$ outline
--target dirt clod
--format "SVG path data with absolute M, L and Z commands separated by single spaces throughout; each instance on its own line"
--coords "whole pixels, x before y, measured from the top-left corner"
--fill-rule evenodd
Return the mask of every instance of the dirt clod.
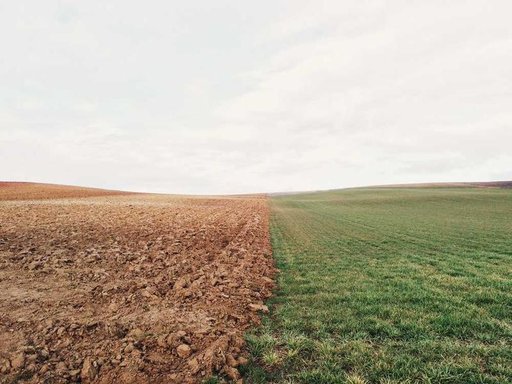
M 24 353 L 20 352 L 20 353 L 15 354 L 10 363 L 12 369 L 16 371 L 19 370 L 24 367 L 25 363 L 25 357 Z
M 240 378 L 240 374 L 239 372 L 236 368 L 228 366 L 225 366 L 224 369 L 225 372 L 227 377 L 231 378 L 230 379 L 235 381 L 239 379 Z
M 233 367 L 237 367 L 239 363 L 233 356 L 234 355 L 228 354 L 226 357 L 226 362 L 228 366 Z
M 128 334 L 128 337 L 130 337 L 136 340 L 142 340 L 144 337 L 144 332 L 139 328 L 134 328 L 136 329 L 132 329 Z
M 269 311 L 268 307 L 266 305 L 260 304 L 249 304 L 250 311 L 251 310 L 257 312 L 257 311 L 261 311 L 264 313 L 268 313 Z
M 98 373 L 97 364 L 95 364 L 90 357 L 86 357 L 84 360 L 82 367 L 80 371 L 80 376 L 83 381 L 92 380 L 96 377 L 97 373 Z
M 187 358 L 191 353 L 191 349 L 189 345 L 185 344 L 182 344 L 177 347 L 177 353 L 179 357 L 183 358 Z

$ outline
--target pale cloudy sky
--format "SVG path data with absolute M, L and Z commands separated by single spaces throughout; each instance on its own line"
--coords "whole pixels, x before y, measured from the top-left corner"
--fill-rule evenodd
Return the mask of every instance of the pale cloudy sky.
M 40 181 L 131 190 L 178 193 L 235 193 L 322 189 L 376 184 L 431 181 L 512 180 L 512 1 L 508 0 L 281 1 L 199 0 L 186 1 L 0 0 L 0 180 Z

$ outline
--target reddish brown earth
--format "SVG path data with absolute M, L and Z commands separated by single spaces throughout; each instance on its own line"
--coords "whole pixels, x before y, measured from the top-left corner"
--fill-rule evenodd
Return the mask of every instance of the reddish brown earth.
M 134 194 L 133 193 L 92 188 L 69 186 L 50 184 L 46 184 L 23 182 L 0 182 L 0 201 L 5 200 L 38 200 L 45 199 L 68 198 L 75 198 L 99 196 Z
M 0 204 L 0 382 L 62 383 L 68 382 L 124 383 L 196 383 L 215 373 L 234 381 L 239 379 L 238 367 L 246 362 L 243 334 L 247 328 L 259 323 L 259 312 L 266 309 L 262 302 L 270 296 L 275 272 L 269 244 L 267 203 L 265 197 L 221 198 L 182 198 L 158 195 L 97 196 L 98 191 L 91 192 L 94 197 L 61 198 L 71 191 L 38 191 L 35 184 L 26 196 L 45 200 L 14 200 L 3 192 Z

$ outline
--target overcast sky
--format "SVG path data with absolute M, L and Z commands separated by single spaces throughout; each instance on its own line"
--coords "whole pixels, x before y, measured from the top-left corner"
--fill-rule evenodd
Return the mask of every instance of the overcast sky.
M 512 0 L 296 1 L 224 1 L 184 1 L 0 0 L 0 179 L 49 182 L 142 191 L 178 193 L 236 193 L 323 189 L 375 184 L 432 181 L 476 181 L 512 179 Z

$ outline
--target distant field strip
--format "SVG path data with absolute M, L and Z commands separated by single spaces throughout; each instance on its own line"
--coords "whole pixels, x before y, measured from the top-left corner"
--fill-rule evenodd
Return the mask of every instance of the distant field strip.
M 307 383 L 512 383 L 512 190 L 473 188 L 417 188 L 413 189 L 361 189 L 277 197 L 273 199 L 271 228 L 273 251 L 281 272 L 278 281 L 280 287 L 272 303 L 272 312 L 258 331 L 248 337 L 255 361 L 245 373 L 250 382 Z

